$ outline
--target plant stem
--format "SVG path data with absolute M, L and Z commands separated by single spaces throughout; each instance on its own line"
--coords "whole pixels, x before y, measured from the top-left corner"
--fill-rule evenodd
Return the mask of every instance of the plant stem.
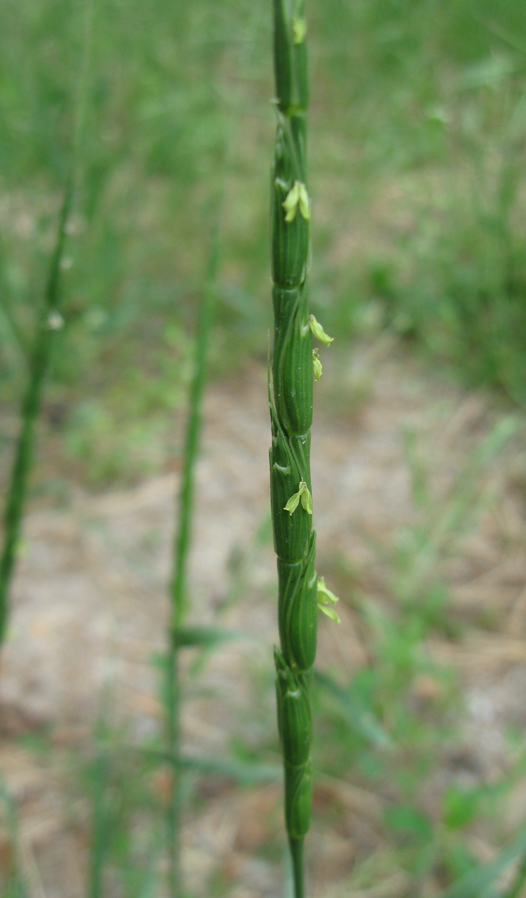
M 59 301 L 58 292 L 60 277 L 60 264 L 64 247 L 66 226 L 71 205 L 72 191 L 70 181 L 66 190 L 61 210 L 56 241 L 47 284 L 43 308 L 40 314 L 31 355 L 29 380 L 21 407 L 22 424 L 17 442 L 4 515 L 4 542 L 0 566 L 0 645 L 5 635 L 9 606 L 9 589 L 14 567 L 29 473 L 33 451 L 35 423 L 40 409 L 43 384 L 48 365 L 55 332 L 52 326 L 52 313 L 59 314 Z
M 207 276 L 201 304 L 195 350 L 183 455 L 183 465 L 178 502 L 178 521 L 175 541 L 173 573 L 170 591 L 171 601 L 170 640 L 167 659 L 166 706 L 166 734 L 167 750 L 171 756 L 178 756 L 180 746 L 180 684 L 178 650 L 178 634 L 181 628 L 187 608 L 186 590 L 188 557 L 191 538 L 195 471 L 201 429 L 202 403 L 206 374 L 206 366 L 210 333 L 215 309 L 217 272 L 219 261 L 219 201 L 217 214 L 211 237 Z M 170 898 L 180 898 L 183 893 L 181 865 L 180 822 L 181 814 L 181 772 L 172 771 L 170 792 L 167 813 L 167 827 Z
M 224 150 L 223 172 L 216 202 L 210 245 L 206 281 L 201 304 L 195 350 L 183 455 L 183 465 L 178 502 L 178 517 L 174 549 L 174 561 L 170 591 L 171 605 L 170 638 L 166 668 L 166 741 L 169 758 L 180 757 L 180 715 L 181 695 L 178 651 L 180 647 L 178 637 L 187 609 L 186 591 L 188 554 L 190 549 L 194 488 L 194 471 L 199 449 L 202 401 L 206 376 L 206 367 L 210 333 L 215 311 L 217 274 L 219 263 L 220 244 L 219 240 L 220 220 L 228 166 L 233 144 L 232 137 L 235 127 L 236 116 L 230 127 Z M 182 805 L 181 783 L 182 771 L 172 770 L 167 815 L 167 830 L 170 898 L 183 898 L 183 880 L 181 866 L 180 824 Z M 244 71 L 249 55 L 249 41 L 240 55 L 239 69 Z M 260 15 L 261 9 L 257 3 L 254 7 L 254 20 Z
M 303 852 L 304 840 L 290 838 L 289 844 L 293 867 L 294 889 L 294 898 L 304 898 L 304 880 L 303 857 Z
M 170 789 L 166 816 L 167 828 L 168 879 L 170 898 L 179 898 L 182 894 L 181 850 L 180 839 L 181 793 L 181 773 L 171 769 L 170 774 Z M 179 692 L 180 688 L 178 665 L 178 650 L 172 635 L 167 657 L 166 674 L 167 678 L 166 689 L 166 736 L 167 750 L 172 757 L 178 752 L 180 740 Z
M 35 437 L 35 425 L 40 411 L 44 382 L 49 366 L 56 331 L 62 327 L 60 287 L 61 266 L 67 234 L 67 225 L 72 207 L 85 112 L 93 27 L 94 4 L 91 0 L 86 6 L 86 20 L 83 55 L 82 59 L 69 175 L 60 212 L 56 238 L 42 305 L 37 324 L 29 359 L 29 377 L 21 407 L 21 426 L 16 446 L 4 515 L 4 540 L 0 564 L 0 647 L 5 637 L 9 611 L 9 591 L 15 564 L 28 481 L 32 460 Z
M 310 689 L 316 650 L 317 614 L 317 577 L 314 567 L 316 534 L 312 526 L 312 506 L 310 464 L 310 439 L 314 377 L 311 326 L 321 339 L 329 340 L 320 325 L 309 316 L 307 302 L 307 278 L 310 261 L 310 201 L 307 190 L 306 155 L 306 114 L 308 103 L 305 0 L 274 0 L 274 64 L 276 88 L 277 128 L 271 190 L 271 258 L 274 316 L 274 334 L 271 376 L 269 365 L 269 400 L 272 436 L 270 455 L 271 507 L 279 586 L 278 611 L 280 649 L 275 649 L 278 725 L 284 765 L 285 793 L 285 820 L 292 860 L 295 898 L 304 898 L 303 843 L 310 824 L 312 784 L 312 719 Z

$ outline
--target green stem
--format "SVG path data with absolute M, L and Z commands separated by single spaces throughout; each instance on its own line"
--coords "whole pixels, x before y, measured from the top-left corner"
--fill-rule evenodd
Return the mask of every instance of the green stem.
M 94 13 L 94 1 L 86 3 L 86 19 L 84 35 L 84 46 L 79 81 L 75 128 L 73 132 L 70 171 L 60 212 L 57 233 L 42 305 L 29 358 L 29 378 L 21 406 L 21 427 L 16 445 L 10 482 L 8 488 L 4 517 L 4 540 L 0 564 L 0 646 L 5 638 L 9 609 L 9 591 L 15 564 L 28 481 L 32 460 L 35 437 L 35 426 L 40 410 L 44 383 L 49 366 L 56 331 L 61 322 L 60 311 L 60 288 L 61 266 L 67 235 L 67 226 L 72 206 L 87 102 L 87 91 L 92 41 Z
M 194 479 L 195 463 L 198 455 L 201 426 L 201 410 L 206 374 L 206 364 L 210 332 L 215 308 L 216 281 L 219 258 L 218 224 L 215 224 L 212 236 L 207 278 L 201 305 L 193 366 L 194 371 L 191 383 L 188 415 L 183 456 L 183 466 L 179 502 L 179 517 L 174 556 L 174 569 L 171 589 L 172 609 L 172 628 L 178 629 L 186 611 L 186 593 L 187 561 L 190 542 L 193 511 Z
M 168 874 L 169 893 L 170 898 L 179 898 L 182 894 L 181 844 L 180 839 L 181 797 L 181 773 L 173 768 L 170 772 L 170 790 L 166 815 L 167 831 Z M 166 736 L 167 750 L 172 756 L 178 752 L 180 741 L 179 691 L 180 687 L 178 665 L 178 651 L 172 636 L 168 652 L 166 671 L 167 680 L 166 697 Z
M 24 503 L 27 491 L 27 482 L 32 460 L 35 424 L 40 409 L 43 385 L 49 362 L 55 331 L 50 325 L 50 316 L 59 310 L 59 298 L 60 266 L 66 235 L 66 227 L 71 206 L 72 192 L 70 181 L 63 200 L 55 246 L 45 293 L 43 308 L 40 314 L 31 354 L 29 381 L 27 385 L 21 408 L 22 424 L 17 442 L 4 515 L 4 542 L 0 565 L 0 645 L 5 636 L 9 607 L 9 590 L 16 557 L 16 550 L 19 540 Z
M 294 888 L 294 898 L 304 898 L 304 876 L 303 853 L 304 839 L 297 839 L 289 838 L 289 845 L 293 868 Z
M 191 538 L 195 473 L 195 465 L 198 456 L 202 413 L 202 401 L 206 376 L 206 365 L 211 328 L 215 309 L 217 272 L 219 261 L 219 203 L 217 217 L 212 234 L 206 282 L 201 303 L 195 350 L 183 455 L 183 465 L 178 502 L 178 520 L 174 551 L 174 564 L 170 591 L 171 603 L 170 638 L 167 661 L 166 704 L 166 740 L 168 753 L 173 756 L 178 755 L 180 746 L 180 685 L 178 651 L 178 633 L 182 625 L 187 608 L 186 592 L 188 557 Z M 170 898 L 179 898 L 183 893 L 180 832 L 181 820 L 181 772 L 171 771 L 171 787 L 167 811 L 167 828 Z
M 180 713 L 181 695 L 178 651 L 179 647 L 178 634 L 183 624 L 187 608 L 186 588 L 187 578 L 187 562 L 191 539 L 194 487 L 194 471 L 199 449 L 202 399 L 205 385 L 209 338 L 215 311 L 217 274 L 219 263 L 219 227 L 228 167 L 233 145 L 232 134 L 235 128 L 235 120 L 231 125 L 225 144 L 223 168 L 211 238 L 206 281 L 201 305 L 195 351 L 183 456 L 183 465 L 178 502 L 178 518 L 174 549 L 173 571 L 170 592 L 171 604 L 170 641 L 167 660 L 166 703 L 166 738 L 168 754 L 171 758 L 180 757 Z M 167 812 L 167 831 L 169 863 L 169 898 L 181 898 L 183 890 L 180 831 L 182 804 L 182 771 L 171 770 L 171 788 Z M 248 42 L 240 55 L 239 70 L 244 71 L 248 59 L 250 42 Z M 261 8 L 256 4 L 254 8 L 255 19 L 261 14 Z

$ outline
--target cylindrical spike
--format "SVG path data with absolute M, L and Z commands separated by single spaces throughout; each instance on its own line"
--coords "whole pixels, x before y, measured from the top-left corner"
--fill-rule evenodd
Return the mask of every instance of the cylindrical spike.
M 273 284 L 274 332 L 272 366 L 272 385 L 269 390 L 272 431 L 270 456 L 272 520 L 279 581 L 278 615 L 281 650 L 275 649 L 278 725 L 284 763 L 285 785 L 285 819 L 292 856 L 296 898 L 303 898 L 303 840 L 309 828 L 312 786 L 311 744 L 312 740 L 310 686 L 316 651 L 317 610 L 317 578 L 315 570 L 315 533 L 312 528 L 312 504 L 310 470 L 310 433 L 313 399 L 313 352 L 306 284 L 310 262 L 310 228 L 311 206 L 307 185 L 306 158 L 306 112 L 308 101 L 305 0 L 274 0 L 274 60 L 276 85 L 277 129 L 271 188 L 271 267 Z

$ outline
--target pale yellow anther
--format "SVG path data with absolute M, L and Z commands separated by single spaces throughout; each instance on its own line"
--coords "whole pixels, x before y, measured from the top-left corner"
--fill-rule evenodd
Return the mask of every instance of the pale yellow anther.
M 307 191 L 305 185 L 299 181 L 295 181 L 293 186 L 282 204 L 286 212 L 285 221 L 290 224 L 295 219 L 298 209 L 305 220 L 310 220 L 310 203 Z
M 340 623 L 340 619 L 333 606 L 339 601 L 337 596 L 325 586 L 325 582 L 323 577 L 318 578 L 317 586 L 318 600 L 318 609 L 328 616 L 332 620 L 337 623 Z
M 316 381 L 320 380 L 322 373 L 322 364 L 320 359 L 319 354 L 317 349 L 313 349 L 313 363 L 314 377 Z
M 326 587 L 324 577 L 319 577 L 317 583 L 317 588 L 318 594 L 322 597 L 320 601 L 327 602 L 333 605 L 337 604 L 339 598 L 330 590 Z
M 305 220 L 310 220 L 310 202 L 308 194 L 306 188 L 304 184 L 300 182 L 299 185 L 299 204 L 300 212 L 302 216 Z
M 331 619 L 334 623 L 341 623 L 341 620 L 337 614 L 332 607 L 326 606 L 318 603 L 318 609 Z
M 327 346 L 335 339 L 327 335 L 322 326 L 317 320 L 313 314 L 309 314 L 309 325 L 313 335 Z
M 289 498 L 284 509 L 286 511 L 291 515 L 295 512 L 300 502 L 303 508 L 308 514 L 312 515 L 313 511 L 312 502 L 312 497 L 307 485 L 304 481 L 300 481 L 298 491 Z
M 292 23 L 293 39 L 293 43 L 296 45 L 303 43 L 306 37 L 307 32 L 307 28 L 305 20 L 301 19 L 293 18 Z

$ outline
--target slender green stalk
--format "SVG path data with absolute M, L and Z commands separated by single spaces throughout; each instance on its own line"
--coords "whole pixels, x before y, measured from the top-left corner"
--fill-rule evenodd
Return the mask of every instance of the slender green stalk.
M 58 231 L 42 310 L 40 314 L 31 355 L 30 374 L 21 409 L 22 422 L 16 448 L 4 515 L 4 542 L 2 556 L 0 560 L 0 644 L 4 638 L 8 615 L 9 589 L 14 566 L 29 472 L 33 453 L 35 423 L 40 409 L 42 390 L 56 330 L 62 321 L 59 310 L 59 296 L 60 266 L 65 240 L 65 231 L 71 205 L 72 190 L 70 181 L 66 190 L 61 210 Z
M 178 652 L 187 643 L 181 639 L 187 606 L 186 590 L 188 553 L 190 548 L 194 487 L 194 471 L 199 449 L 202 401 L 205 383 L 209 338 L 215 309 L 217 272 L 219 263 L 219 226 L 227 173 L 233 146 L 233 136 L 239 112 L 231 123 L 225 142 L 222 179 L 218 195 L 208 261 L 206 282 L 201 306 L 195 351 L 183 456 L 183 466 L 178 503 L 178 518 L 174 550 L 173 572 L 170 591 L 171 603 L 170 639 L 166 668 L 166 744 L 168 758 L 180 758 L 180 708 L 181 700 Z M 167 812 L 167 828 L 170 898 L 183 898 L 183 885 L 181 865 L 180 822 L 182 806 L 181 781 L 183 770 L 172 771 L 171 788 Z M 240 54 L 238 70 L 243 72 L 249 59 L 250 41 L 246 41 Z M 255 4 L 251 33 L 261 13 L 261 8 Z
M 274 0 L 274 61 L 276 88 L 277 129 L 272 177 L 271 248 L 274 318 L 272 378 L 269 371 L 269 396 L 272 436 L 270 454 L 271 504 L 279 586 L 278 610 L 280 649 L 275 649 L 278 724 L 284 763 L 285 791 L 285 819 L 293 866 L 295 898 L 304 898 L 303 845 L 310 823 L 312 780 L 311 744 L 312 736 L 310 689 L 316 651 L 318 584 L 314 567 L 316 534 L 313 529 L 310 466 L 310 431 L 313 409 L 313 380 L 322 373 L 317 351 L 313 353 L 312 332 L 325 343 L 331 341 L 307 309 L 307 280 L 310 258 L 310 201 L 307 189 L 306 160 L 306 114 L 308 103 L 305 0 Z
M 86 22 L 84 48 L 80 77 L 75 130 L 72 145 L 70 171 L 60 212 L 57 233 L 42 305 L 39 315 L 29 359 L 29 377 L 21 407 L 21 426 L 16 446 L 4 515 L 4 540 L 0 564 L 0 646 L 5 636 L 9 610 L 9 590 L 16 559 L 16 551 L 19 539 L 29 472 L 31 467 L 35 437 L 35 425 L 40 410 L 43 388 L 48 369 L 56 333 L 62 326 L 60 286 L 61 267 L 77 175 L 79 152 L 85 112 L 93 23 L 93 2 L 86 4 Z
M 193 506 L 195 464 L 198 456 L 201 425 L 201 410 L 206 374 L 206 365 L 210 333 L 215 309 L 217 272 L 219 260 L 219 211 L 212 234 L 206 282 L 201 303 L 193 366 L 183 457 L 183 467 L 178 502 L 178 523 L 175 542 L 173 573 L 170 592 L 171 598 L 170 641 L 167 660 L 166 703 L 166 736 L 167 750 L 170 756 L 179 755 L 180 733 L 180 683 L 178 657 L 180 645 L 179 635 L 187 607 L 186 591 L 188 556 L 190 546 Z M 179 898 L 183 893 L 181 865 L 180 825 L 181 809 L 181 773 L 173 771 L 167 814 L 167 827 L 170 898 Z

